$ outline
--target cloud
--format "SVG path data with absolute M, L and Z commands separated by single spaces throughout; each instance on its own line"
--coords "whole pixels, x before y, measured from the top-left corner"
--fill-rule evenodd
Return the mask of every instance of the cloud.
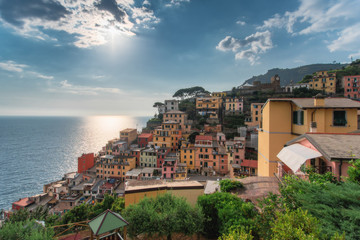
M 271 34 L 269 30 L 262 32 L 257 32 L 248 36 L 243 39 L 237 39 L 231 36 L 227 36 L 222 40 L 218 44 L 215 48 L 221 51 L 231 51 L 235 53 L 235 59 L 248 59 L 253 66 L 259 58 L 259 55 L 264 53 L 273 47 L 271 39 Z
M 53 38 L 47 34 L 48 30 L 54 30 L 68 33 L 74 37 L 73 44 L 78 47 L 85 48 L 100 45 L 107 43 L 110 38 L 112 33 L 124 34 L 132 37 L 139 28 L 149 28 L 153 25 L 158 23 L 159 20 L 150 8 L 149 2 L 144 1 L 143 5 L 137 7 L 135 2 L 131 0 L 60 0 L 56 1 L 52 0 L 16 0 L 12 1 L 0 0 L 0 21 L 6 26 L 12 28 L 19 34 L 41 40 L 46 40 L 57 41 L 57 39 Z
M 4 62 L 0 62 L 0 68 L 7 71 L 14 72 L 19 72 L 17 73 L 23 72 L 24 68 L 27 68 L 28 66 L 24 64 L 19 64 L 13 61 L 8 61 Z
M 55 78 L 53 76 L 49 76 L 41 74 L 40 73 L 31 71 L 32 72 L 27 72 L 30 74 L 34 75 L 35 77 L 47 80 L 51 80 Z
M 247 23 L 243 21 L 241 21 L 240 20 L 235 23 L 242 26 L 243 26 Z
M 171 1 L 167 4 L 165 4 L 166 7 L 170 7 L 179 6 L 183 3 L 186 2 L 190 2 L 190 0 L 169 0 Z
M 338 39 L 328 39 L 329 41 L 328 47 L 330 51 L 349 49 L 354 47 L 359 48 L 360 46 L 360 40 L 355 45 L 354 42 L 355 38 L 358 38 L 358 34 L 360 17 L 359 13 L 360 5 L 360 1 L 348 0 L 335 0 L 331 1 L 325 0 L 301 0 L 298 9 L 292 12 L 287 11 L 283 15 L 277 14 L 263 22 L 263 25 L 258 27 L 259 30 L 274 28 L 284 28 L 289 33 L 293 35 L 305 35 L 323 32 L 333 32 L 339 35 Z
M 119 94 L 123 92 L 120 89 L 116 88 L 108 88 L 98 87 L 88 86 L 74 85 L 68 82 L 68 80 L 64 80 L 56 84 L 56 86 L 53 86 L 48 89 L 46 89 L 50 92 L 55 92 L 72 94 L 79 95 L 98 95 L 101 93 Z

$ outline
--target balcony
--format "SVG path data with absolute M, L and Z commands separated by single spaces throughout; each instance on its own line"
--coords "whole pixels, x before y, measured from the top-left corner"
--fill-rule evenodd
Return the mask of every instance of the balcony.
M 320 174 L 324 174 L 328 172 L 332 172 L 332 167 L 330 166 L 313 166 L 314 172 Z

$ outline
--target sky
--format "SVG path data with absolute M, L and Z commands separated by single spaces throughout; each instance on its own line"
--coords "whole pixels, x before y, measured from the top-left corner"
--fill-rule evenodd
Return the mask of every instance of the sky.
M 61 116 L 116 115 L 151 116 L 157 111 L 152 106 L 154 102 L 171 99 L 176 90 L 200 85 L 209 91 L 224 91 L 240 85 L 250 77 L 265 73 L 271 68 L 291 68 L 314 63 L 350 62 L 351 58 L 360 58 L 360 0 L 241 0 L 73 0 L 0 0 L 0 115 Z

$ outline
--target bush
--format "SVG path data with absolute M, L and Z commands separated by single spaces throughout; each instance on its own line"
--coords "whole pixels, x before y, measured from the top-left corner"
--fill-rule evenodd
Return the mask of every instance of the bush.
M 227 179 L 225 179 L 220 181 L 220 190 L 223 192 L 230 192 L 237 189 L 243 188 L 243 184 L 239 181 Z
M 0 239 L 3 240 L 52 240 L 53 238 L 54 233 L 52 229 L 47 229 L 33 220 L 26 220 L 28 221 L 18 222 L 7 222 L 0 230 Z

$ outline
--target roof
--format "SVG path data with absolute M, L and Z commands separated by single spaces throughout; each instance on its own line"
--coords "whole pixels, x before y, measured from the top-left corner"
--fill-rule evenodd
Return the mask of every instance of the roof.
M 270 101 L 290 101 L 292 102 L 300 108 L 306 109 L 307 108 L 359 108 L 360 110 L 360 102 L 346 98 L 324 98 L 325 102 L 324 106 L 315 106 L 314 103 L 314 98 L 269 98 L 266 103 Z
M 113 212 L 108 209 L 109 210 L 107 210 L 96 217 L 89 222 L 89 225 L 91 229 L 95 235 L 100 235 L 107 232 L 114 230 L 127 225 L 129 224 L 120 214 Z
M 204 186 L 200 183 L 196 181 L 182 181 L 168 182 L 161 180 L 151 180 L 139 181 L 136 180 L 132 181 L 128 181 L 128 183 L 125 189 L 125 192 L 128 193 L 143 191 L 163 190 L 178 189 L 204 189 Z
M 127 128 L 125 129 L 120 131 L 122 134 L 122 132 L 126 133 L 127 131 L 127 133 L 135 131 L 137 131 L 137 129 L 133 128 Z
M 196 140 L 208 140 L 212 141 L 212 136 L 208 135 L 197 135 L 196 138 Z
M 153 136 L 151 133 L 143 133 L 139 135 L 138 138 L 149 138 Z
M 286 145 L 290 145 L 300 141 L 306 138 L 328 161 L 339 159 L 349 160 L 354 159 L 360 158 L 360 134 L 352 133 L 339 134 L 313 133 L 308 133 L 300 136 L 286 143 Z
M 175 110 L 171 110 L 169 111 L 168 111 L 164 114 L 184 114 L 186 113 L 181 111 Z
M 26 207 L 34 203 L 35 202 L 31 200 L 27 197 L 25 198 L 23 198 L 18 201 L 14 202 L 13 204 L 14 204 L 21 207 Z

